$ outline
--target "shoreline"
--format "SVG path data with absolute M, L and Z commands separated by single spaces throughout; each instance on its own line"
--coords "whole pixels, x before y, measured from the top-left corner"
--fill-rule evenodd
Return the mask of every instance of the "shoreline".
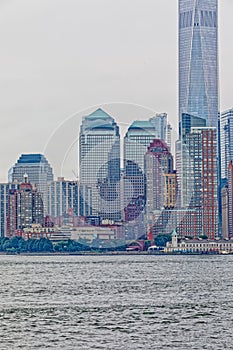
M 0 256 L 54 256 L 195 256 L 204 256 L 229 255 L 233 255 L 233 252 L 226 253 L 218 252 L 204 253 L 200 252 L 200 253 L 196 252 L 190 253 L 181 253 L 177 252 L 177 253 L 173 252 L 165 253 L 149 253 L 146 251 L 142 251 L 144 252 L 105 252 L 101 253 L 82 252 L 78 253 L 74 252 L 46 252 L 40 252 L 42 253 L 36 252 L 20 253 L 4 252 L 0 252 Z

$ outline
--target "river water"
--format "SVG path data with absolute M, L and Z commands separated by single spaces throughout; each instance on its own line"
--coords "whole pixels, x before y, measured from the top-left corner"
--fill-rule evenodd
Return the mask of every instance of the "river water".
M 65 350 L 106 349 L 122 349 L 126 350 L 137 349 L 185 349 L 217 349 L 233 349 L 233 256 L 129 256 L 0 256 L 0 350 L 61 349 Z

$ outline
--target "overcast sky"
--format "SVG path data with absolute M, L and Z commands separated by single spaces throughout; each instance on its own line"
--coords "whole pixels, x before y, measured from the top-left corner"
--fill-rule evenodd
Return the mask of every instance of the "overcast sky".
M 0 0 L 0 96 L 1 134 L 0 181 L 6 181 L 8 168 L 14 164 L 21 153 L 33 153 L 46 151 L 49 161 L 56 171 L 56 175 L 60 175 L 61 169 L 58 159 L 59 148 L 54 152 L 56 147 L 64 142 L 66 151 L 69 146 L 77 151 L 77 147 L 71 145 L 74 140 L 74 135 L 78 135 L 81 116 L 87 112 L 78 113 L 76 119 L 69 124 L 69 128 L 64 129 L 64 121 L 78 111 L 92 110 L 92 106 L 112 102 L 122 102 L 118 109 L 116 105 L 106 106 L 106 110 L 112 113 L 123 129 L 134 119 L 146 117 L 151 111 L 168 113 L 169 119 L 173 126 L 177 127 L 178 64 L 177 60 L 178 38 L 177 26 L 178 16 L 178 0 L 4 0 Z M 219 0 L 220 78 L 221 111 L 233 107 L 233 39 L 232 22 L 233 0 Z M 63 174 L 70 178 L 77 165 L 70 160 L 63 167 Z M 141 105 L 146 107 L 126 107 L 124 103 Z M 68 129 L 72 129 L 73 135 L 70 139 Z M 56 132 L 56 137 L 50 136 L 60 128 L 60 133 Z

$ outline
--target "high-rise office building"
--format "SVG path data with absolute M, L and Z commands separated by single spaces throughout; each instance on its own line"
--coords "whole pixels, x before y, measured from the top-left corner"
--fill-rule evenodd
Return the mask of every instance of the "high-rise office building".
M 147 152 L 144 157 L 145 161 L 146 193 L 146 209 L 147 229 L 147 233 L 151 233 L 151 228 L 154 224 L 153 219 L 155 212 L 161 214 L 166 204 L 166 196 L 168 192 L 167 181 L 166 175 L 173 173 L 173 158 L 170 152 L 168 147 L 163 140 L 155 139 L 150 145 Z
M 172 129 L 170 123 L 169 125 L 168 123 L 167 113 L 157 113 L 155 116 L 149 119 L 149 122 L 151 122 L 155 129 L 155 135 L 157 139 L 160 139 L 166 142 L 167 138 L 169 138 L 170 137 L 166 134 L 171 132 Z M 168 129 L 168 124 L 169 126 L 169 128 Z
M 124 189 L 124 201 L 125 219 L 131 221 L 137 218 L 138 216 L 143 210 L 145 202 L 145 185 L 144 162 L 144 157 L 150 144 L 156 137 L 156 133 L 154 125 L 149 121 L 134 121 L 130 126 L 124 138 L 124 173 L 123 177 Z
M 163 209 L 166 201 L 165 198 L 165 194 L 167 193 L 166 184 L 166 175 L 173 173 L 173 158 L 166 144 L 162 141 L 156 138 L 150 145 L 146 154 L 145 155 L 145 164 L 146 186 L 146 209 L 147 213 L 151 213 L 155 210 L 159 210 Z
M 149 121 L 134 121 L 128 129 L 126 134 L 124 138 L 124 168 L 127 161 L 133 162 L 135 164 L 144 172 L 144 156 L 150 143 L 156 138 L 155 128 L 153 124 Z
M 186 113 L 206 119 L 206 126 L 217 127 L 218 113 L 219 109 L 218 86 L 218 0 L 179 0 L 179 117 L 181 121 L 182 113 Z
M 220 138 L 221 160 L 221 178 L 226 180 L 228 177 L 228 166 L 230 161 L 233 160 L 233 108 L 222 113 L 220 117 Z
M 127 161 L 133 162 L 135 164 L 144 172 L 144 156 L 151 142 L 155 139 L 160 139 L 166 142 L 167 139 L 170 140 L 171 127 L 167 128 L 167 113 L 160 113 L 146 121 L 138 120 L 134 121 L 128 129 L 126 134 L 124 138 L 124 168 Z
M 79 216 L 79 208 L 80 204 L 79 197 L 79 186 L 77 181 L 70 181 L 66 180 L 62 177 L 60 177 L 55 181 L 51 182 L 48 187 L 48 215 L 55 219 L 64 219 L 67 217 L 71 216 L 75 217 Z
M 192 149 L 187 147 L 187 135 L 191 132 L 191 128 L 198 127 L 206 127 L 206 119 L 198 117 L 185 113 L 183 113 L 180 120 L 179 125 L 179 129 L 180 139 L 176 143 L 176 163 L 177 175 L 178 193 L 177 206 L 184 208 L 188 208 L 191 200 L 191 196 L 193 185 L 193 180 L 191 181 L 190 177 L 186 176 L 189 171 L 189 165 L 191 161 L 191 157 Z
M 100 108 L 89 115 L 84 117 L 82 123 L 80 130 L 79 146 L 80 180 L 80 185 L 82 189 L 88 189 L 91 195 L 81 199 L 83 209 L 88 208 L 88 211 L 102 219 L 107 219 L 117 221 L 121 219 L 120 179 L 120 139 L 119 128 L 113 118 Z M 92 201 L 86 205 L 82 202 L 88 198 Z M 82 197 L 83 191 L 80 192 Z M 88 216 L 88 213 L 83 214 Z
M 168 128 L 167 119 L 167 113 L 161 113 L 145 121 L 135 121 L 130 125 L 124 138 L 124 173 L 123 177 L 124 181 L 124 199 L 125 217 L 128 218 L 127 209 L 128 207 L 131 213 L 133 212 L 132 205 L 136 205 L 136 202 L 141 207 L 145 201 L 145 186 L 144 163 L 144 157 L 151 142 L 155 139 L 159 139 L 165 141 L 170 139 L 171 127 Z M 137 217 L 137 213 L 136 215 L 130 215 L 130 217 Z M 137 211 L 135 208 L 135 214 Z
M 166 142 L 168 140 L 170 143 L 171 127 L 168 128 L 167 119 L 167 113 L 161 113 L 144 121 L 140 120 L 135 121 L 130 125 L 124 138 L 124 163 L 123 182 L 124 204 L 124 220 L 129 223 L 128 228 L 126 231 L 126 236 L 132 238 L 137 238 L 143 236 L 145 231 L 144 220 L 145 211 L 146 193 L 145 189 L 146 183 L 144 160 L 145 155 L 151 142 L 155 139 L 160 139 Z
M 19 158 L 17 162 L 9 171 L 9 177 L 8 181 L 13 182 L 17 181 L 20 183 L 23 181 L 25 172 L 28 176 L 28 180 L 32 186 L 36 186 L 37 190 L 41 193 L 43 201 L 45 214 L 47 214 L 47 210 L 48 206 L 47 201 L 48 188 L 48 184 L 53 181 L 53 172 L 51 167 L 44 155 L 40 154 L 22 154 Z

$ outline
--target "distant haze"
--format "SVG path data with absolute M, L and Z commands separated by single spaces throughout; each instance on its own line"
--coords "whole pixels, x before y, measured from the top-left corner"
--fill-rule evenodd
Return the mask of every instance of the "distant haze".
M 0 0 L 0 42 L 1 46 L 0 65 L 0 113 L 1 117 L 0 140 L 1 144 L 0 171 L 0 181 L 7 181 L 7 172 L 10 166 L 14 164 L 21 153 L 37 153 L 45 151 L 49 161 L 56 171 L 56 175 L 60 175 L 59 153 L 50 150 L 57 146 L 51 146 L 51 135 L 68 116 L 96 105 L 102 105 L 109 102 L 122 102 L 118 110 L 117 105 L 105 107 L 125 129 L 133 119 L 147 117 L 151 112 L 167 112 L 170 121 L 177 129 L 178 67 L 177 53 L 178 45 L 178 1 L 172 0 L 22 0 Z M 233 42 L 232 22 L 233 0 L 219 0 L 220 85 L 221 111 L 233 107 Z M 76 172 L 77 164 L 65 161 L 62 167 L 63 176 L 70 178 L 74 176 L 72 170 Z M 82 111 L 72 125 L 72 141 L 79 132 L 79 125 L 81 121 Z M 60 134 L 56 142 L 68 146 L 70 135 L 67 131 L 64 135 Z M 147 107 L 138 107 L 132 108 L 133 104 Z M 132 104 L 129 108 L 124 103 Z M 78 152 L 75 144 L 74 152 Z

